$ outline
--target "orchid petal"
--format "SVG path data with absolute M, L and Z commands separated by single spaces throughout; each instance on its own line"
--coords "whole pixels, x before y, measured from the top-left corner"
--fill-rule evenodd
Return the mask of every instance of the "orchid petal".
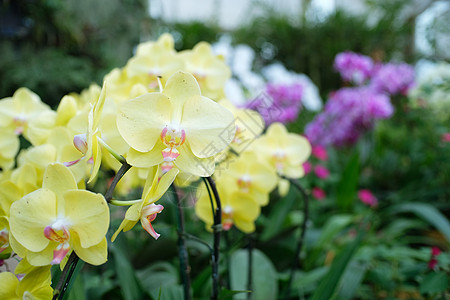
M 174 162 L 175 164 L 181 171 L 193 174 L 202 177 L 206 177 L 211 176 L 214 171 L 215 166 L 215 162 L 214 157 L 204 158 L 199 158 L 193 154 L 189 146 L 188 147 L 186 143 L 178 148 L 180 155 Z
M 157 165 L 163 162 L 162 151 L 167 147 L 159 140 L 152 151 L 146 152 L 139 152 L 132 148 L 128 151 L 127 158 L 127 162 L 131 165 L 137 167 L 146 168 Z
M 192 151 L 197 157 L 202 158 L 211 157 L 227 147 L 231 143 L 235 136 L 236 127 L 233 114 L 221 105 L 205 97 L 192 97 L 186 101 L 183 111 L 182 126 L 186 131 L 186 137 L 190 144 Z
M 153 149 L 157 141 L 159 140 L 162 129 L 167 125 L 167 121 L 170 120 L 170 101 L 168 97 L 160 93 L 149 93 L 125 102 L 119 106 L 119 112 L 117 118 L 117 126 L 120 133 L 126 142 L 133 148 L 141 152 L 147 152 Z
M 35 252 L 41 251 L 49 244 L 49 240 L 44 235 L 44 228 L 56 219 L 56 196 L 54 192 L 47 189 L 39 189 L 25 196 L 11 205 L 10 214 L 15 217 L 10 219 L 10 228 L 12 233 L 19 243 L 29 250 Z
M 101 194 L 97 194 L 84 190 L 75 190 L 64 193 L 65 207 L 65 214 L 71 224 L 70 230 L 77 233 L 81 241 L 81 245 L 83 248 L 87 248 L 97 244 L 104 238 L 109 226 L 109 208 L 104 198 Z
M 84 261 L 90 264 L 95 266 L 100 265 L 106 262 L 108 253 L 107 252 L 107 241 L 105 236 L 99 243 L 86 248 L 82 247 L 81 246 L 79 238 L 75 233 L 74 235 L 74 240 L 73 245 L 75 253 Z

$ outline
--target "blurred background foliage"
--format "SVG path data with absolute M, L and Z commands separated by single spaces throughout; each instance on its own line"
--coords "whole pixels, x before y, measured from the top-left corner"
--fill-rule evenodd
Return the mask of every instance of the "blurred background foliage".
M 25 86 L 38 93 L 45 102 L 55 105 L 68 92 L 78 92 L 92 82 L 100 83 L 102 77 L 113 68 L 123 66 L 128 58 L 132 56 L 134 47 L 142 40 L 155 39 L 163 32 L 169 31 L 175 36 L 177 50 L 190 49 L 200 41 L 215 42 L 224 32 L 214 21 L 168 24 L 159 19 L 151 19 L 148 13 L 149 5 L 147 0 L 101 0 L 97 1 L 81 0 L 1 0 L 0 10 L 0 98 L 10 96 L 18 87 Z M 396 17 L 408 1 L 397 0 L 387 3 L 383 1 L 368 1 L 370 7 L 368 15 L 355 16 L 338 10 L 325 18 L 313 13 L 307 18 L 303 16 L 293 19 L 280 14 L 267 7 L 265 17 L 258 17 L 230 33 L 234 44 L 244 43 L 249 45 L 256 51 L 255 70 L 272 60 L 280 61 L 289 69 L 309 76 L 324 96 L 341 85 L 338 74 L 333 71 L 333 61 L 336 54 L 349 49 L 371 56 L 377 60 L 388 61 L 392 59 L 413 62 L 417 57 L 413 47 L 414 19 L 400 20 Z M 444 24 L 441 22 L 427 32 L 431 42 Z
M 79 92 L 94 82 L 101 83 L 103 76 L 113 68 L 124 64 L 131 57 L 133 49 L 140 40 L 141 28 L 148 21 L 147 0 L 101 0 L 97 1 L 81 0 L 2 0 L 0 7 L 0 70 L 0 98 L 11 96 L 15 90 L 22 86 L 28 87 L 39 95 L 46 102 L 54 107 L 64 95 L 73 92 Z

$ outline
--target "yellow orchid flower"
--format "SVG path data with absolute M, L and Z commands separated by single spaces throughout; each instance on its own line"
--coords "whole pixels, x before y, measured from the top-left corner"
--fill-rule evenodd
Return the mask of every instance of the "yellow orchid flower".
M 10 207 L 12 203 L 18 200 L 27 194 L 38 189 L 38 185 L 40 185 L 36 169 L 32 166 L 30 164 L 26 164 L 13 171 L 10 178 L 1 182 L 0 183 L 0 215 L 4 215 L 9 217 Z
M 169 78 L 163 91 L 146 94 L 121 104 L 118 111 L 117 124 L 120 133 L 131 148 L 127 156 L 127 160 L 131 165 L 144 168 L 160 164 L 164 162 L 171 162 L 182 171 L 199 176 L 210 176 L 214 170 L 214 155 L 227 147 L 234 137 L 235 129 L 233 114 L 224 107 L 208 98 L 201 96 L 200 89 L 196 80 L 190 73 L 178 72 Z
M 112 241 L 114 241 L 119 233 L 123 230 L 125 232 L 130 230 L 135 226 L 138 221 L 140 221 L 142 226 L 152 237 L 156 239 L 160 236 L 153 228 L 151 223 L 156 217 L 156 215 L 162 211 L 164 207 L 161 205 L 154 203 L 161 198 L 173 182 L 179 171 L 178 169 L 172 168 L 161 176 L 162 171 L 159 165 L 150 168 L 149 173 L 143 190 L 142 199 L 134 201 L 126 201 L 122 202 L 113 200 L 110 203 L 118 205 L 127 205 L 133 203 L 126 213 L 124 219 L 112 237 Z
M 246 150 L 250 146 L 252 142 L 258 138 L 263 131 L 265 127 L 264 119 L 262 117 L 259 113 L 255 111 L 250 109 L 238 108 L 232 103 L 225 98 L 219 101 L 220 104 L 231 111 L 235 118 L 236 132 L 234 138 L 230 144 L 229 149 L 225 149 L 224 151 L 231 150 L 239 154 Z M 216 160 L 220 161 L 228 157 L 227 153 L 225 152 L 216 156 Z
M 176 54 L 174 47 L 174 42 L 172 36 L 169 34 L 164 34 L 155 42 L 146 43 L 138 46 L 136 55 L 129 60 L 125 68 L 127 71 L 127 76 L 132 77 L 145 75 L 143 83 L 147 83 L 147 87 L 154 90 L 158 88 L 158 78 L 161 78 L 164 83 L 175 72 L 184 68 L 184 60 Z
M 72 96 L 66 95 L 61 100 L 56 112 L 51 110 L 45 111 L 41 113 L 34 119 L 30 120 L 29 124 L 28 137 L 33 146 L 41 145 L 47 143 L 49 138 L 51 137 L 55 128 L 60 127 L 66 127 L 70 120 L 76 115 L 78 111 L 78 107 L 76 99 Z
M 260 206 L 249 194 L 241 191 L 234 185 L 232 180 L 228 179 L 218 184 L 217 187 L 222 207 L 222 226 L 224 230 L 229 230 L 234 225 L 243 232 L 248 233 L 253 232 L 255 228 L 254 222 L 260 213 Z M 211 230 L 211 226 L 213 225 L 213 216 L 212 212 L 215 211 L 216 206 L 213 200 L 214 210 L 211 207 L 211 202 L 207 191 L 204 187 L 198 190 L 198 199 L 195 205 L 195 211 L 197 216 L 206 223 L 207 230 Z
M 304 170 L 302 164 L 307 160 L 311 153 L 311 146 L 307 139 L 299 135 L 290 133 L 286 129 L 282 123 L 274 123 L 269 126 L 266 133 L 257 139 L 251 146 L 252 148 L 262 160 L 269 162 L 272 167 L 275 168 L 278 174 L 290 178 L 301 178 L 304 174 Z M 289 183 L 284 179 L 280 178 L 279 185 L 279 190 L 281 195 L 285 195 L 289 187 Z
M 257 139 L 254 143 L 254 149 L 263 159 L 271 164 L 277 171 L 281 175 L 291 178 L 299 178 L 304 175 L 304 171 L 302 165 L 311 154 L 311 146 L 307 139 L 299 135 L 288 132 L 282 123 L 273 123 L 267 130 L 266 134 Z
M 110 169 L 116 169 L 120 168 L 121 164 L 118 160 L 118 155 L 125 155 L 129 148 L 128 144 L 124 141 L 119 132 L 116 125 L 117 107 L 110 97 L 105 96 L 110 84 L 104 86 L 99 97 L 92 105 L 90 110 L 79 111 L 66 125 L 72 132 L 77 133 L 71 142 L 71 147 L 78 150 L 76 156 L 70 155 L 74 158 L 65 161 L 64 165 L 74 168 L 82 162 L 87 162 L 92 165 L 97 160 L 96 157 L 100 157 L 98 165 L 94 165 L 90 174 L 90 179 L 94 178 L 100 166 L 100 161 L 107 164 L 104 165 Z M 88 141 L 89 131 L 95 132 L 91 136 L 92 145 L 98 155 L 94 156 L 88 157 L 89 145 Z M 102 147 L 107 149 L 107 152 L 103 151 Z M 96 131 L 92 126 L 97 125 Z M 115 157 L 110 153 L 115 152 Z M 66 148 L 64 152 L 70 152 Z M 83 155 L 80 157 L 80 152 Z M 68 154 L 63 157 L 68 157 Z
M 78 111 L 82 111 L 86 109 L 89 110 L 93 99 L 98 99 L 100 95 L 102 87 L 95 83 L 92 83 L 89 87 L 82 90 L 79 94 L 73 92 L 68 95 L 72 97 L 76 100 L 77 106 Z
M 13 97 L 5 98 L 0 100 L 0 128 L 5 128 L 12 129 L 17 135 L 22 134 L 28 139 L 28 122 L 42 112 L 50 110 L 48 106 L 42 102 L 39 96 L 26 88 L 20 88 L 14 93 Z
M 19 140 L 14 132 L 8 130 L 0 129 L 0 168 L 6 170 L 10 169 L 14 166 L 15 160 L 16 155 L 19 150 L 20 145 Z
M 0 216 L 0 257 L 8 257 L 11 253 L 11 247 L 9 241 L 9 224 L 8 220 L 6 216 Z
M 13 273 L 5 272 L 0 273 L 0 299 L 11 300 L 33 299 L 38 300 L 47 300 L 52 298 L 53 294 L 53 290 L 51 286 L 51 273 L 49 267 L 38 267 L 33 269 L 23 277 L 20 281 Z
M 142 43 L 137 46 L 136 52 L 136 56 L 150 55 L 156 44 L 158 47 L 163 48 L 165 51 L 174 53 L 176 52 L 174 46 L 174 40 L 171 34 L 167 33 L 164 33 L 159 37 L 157 41 L 150 41 Z
M 56 127 L 51 131 L 46 144 L 41 145 L 29 148 L 21 152 L 19 164 L 19 167 L 29 164 L 35 168 L 38 176 L 38 181 L 42 182 L 43 174 L 48 164 L 56 162 L 63 163 L 77 161 L 78 163 L 70 168 L 76 178 L 77 182 L 84 180 L 90 168 L 87 160 L 79 161 L 80 153 L 73 145 L 73 133 L 65 127 Z
M 105 236 L 109 226 L 109 208 L 102 195 L 83 190 L 78 190 L 76 181 L 70 170 L 62 164 L 56 163 L 49 165 L 45 172 L 42 188 L 35 191 L 12 203 L 10 210 L 10 231 L 15 241 L 11 240 L 12 249 L 21 256 L 26 257 L 31 264 L 37 266 L 52 264 L 59 264 L 72 248 L 82 260 L 94 265 L 98 265 L 106 262 L 107 250 L 107 245 Z
M 106 81 L 105 81 L 99 97 L 91 107 L 88 116 L 88 125 L 86 133 L 75 135 L 73 142 L 76 149 L 80 151 L 83 156 L 79 159 L 65 163 L 66 166 L 71 166 L 77 163 L 81 160 L 89 160 L 92 158 L 93 167 L 88 182 L 89 183 L 95 178 L 100 168 L 102 157 L 101 144 L 101 133 L 99 129 L 101 117 L 106 98 Z
M 231 76 L 231 72 L 224 60 L 214 54 L 210 45 L 205 42 L 200 42 L 191 50 L 187 50 L 180 52 L 180 55 L 184 60 L 186 64 L 186 71 L 192 73 L 196 78 L 201 88 L 202 94 L 217 101 L 222 98 L 224 94 L 224 88 L 225 84 Z
M 111 98 L 115 104 L 119 104 L 125 101 L 143 94 L 157 91 L 159 87 L 157 82 L 154 77 L 148 75 L 143 73 L 141 75 L 137 75 L 130 77 L 126 68 L 122 69 L 116 68 L 106 75 L 105 74 L 104 80 L 108 82 L 107 93 L 109 98 Z M 142 92 L 143 89 L 146 92 Z M 135 91 L 138 90 L 139 92 Z
M 233 160 L 226 161 L 221 164 L 224 171 L 219 173 L 220 175 L 217 181 L 217 185 L 221 185 L 223 177 L 227 182 L 230 178 L 242 193 L 246 193 L 252 197 L 259 205 L 263 206 L 268 204 L 269 200 L 269 194 L 277 185 L 278 180 L 276 172 L 271 166 L 264 162 L 259 160 L 256 153 L 249 151 L 242 153 L 239 157 Z

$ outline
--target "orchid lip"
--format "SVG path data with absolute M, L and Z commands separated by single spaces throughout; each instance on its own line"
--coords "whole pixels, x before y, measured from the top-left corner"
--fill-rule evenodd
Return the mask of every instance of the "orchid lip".
M 158 239 L 160 235 L 154 229 L 151 223 L 151 222 L 155 220 L 157 213 L 159 213 L 165 208 L 161 205 L 156 205 L 152 203 L 146 206 L 142 209 L 141 218 L 141 223 L 143 227 L 153 238 Z
M 167 148 L 162 151 L 164 162 L 173 162 L 180 154 L 177 148 L 185 143 L 186 137 L 186 133 L 184 129 L 178 129 L 174 126 L 168 127 L 170 126 L 165 126 L 162 131 L 160 137 L 162 142 Z

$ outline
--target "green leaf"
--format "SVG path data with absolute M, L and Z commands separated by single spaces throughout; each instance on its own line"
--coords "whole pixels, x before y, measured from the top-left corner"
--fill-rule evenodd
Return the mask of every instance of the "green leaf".
M 355 153 L 350 159 L 350 160 L 343 171 L 337 187 L 337 203 L 340 208 L 345 209 L 350 209 L 353 205 L 356 198 L 357 192 L 358 183 L 359 175 L 359 156 Z
M 338 295 L 339 299 L 352 299 L 355 293 L 359 287 L 362 281 L 367 270 L 368 265 L 357 261 L 353 259 L 348 265 L 344 273 L 340 282 L 339 289 L 339 293 Z
M 238 291 L 230 290 L 222 287 L 220 290 L 219 295 L 219 299 L 224 300 L 229 300 L 233 299 L 233 296 L 239 294 L 243 293 L 246 294 L 250 292 L 251 291 L 246 290 Z
M 184 293 L 183 286 L 181 285 L 172 285 L 170 286 L 162 286 L 160 289 L 152 291 L 150 294 L 151 295 L 153 299 L 164 300 L 175 300 L 184 299 Z
M 77 276 L 77 277 L 73 283 L 72 288 L 67 298 L 69 300 L 85 300 L 86 298 L 84 285 L 82 276 Z
M 172 264 L 165 262 L 157 262 L 146 268 L 136 272 L 137 277 L 141 285 L 147 292 L 152 293 L 159 291 L 161 288 L 178 284 L 178 271 Z
M 253 249 L 252 258 L 252 299 L 264 300 L 277 299 L 278 291 L 278 278 L 276 270 L 269 258 L 257 249 Z M 230 269 L 231 289 L 235 291 L 242 291 L 247 290 L 248 262 L 248 251 L 242 249 L 233 253 L 230 260 Z M 234 300 L 241 299 L 247 299 L 247 295 L 243 294 L 238 294 L 234 296 Z
M 360 231 L 355 240 L 346 246 L 338 255 L 334 260 L 329 271 L 325 277 L 324 277 L 313 295 L 312 300 L 327 300 L 331 299 L 346 269 L 349 262 L 355 253 L 359 246 L 363 235 L 363 231 Z
M 446 273 L 444 272 L 433 272 L 426 275 L 420 285 L 420 292 L 423 294 L 430 294 L 443 292 L 447 290 L 448 288 L 449 283 L 449 279 Z
M 295 273 L 294 278 L 292 285 L 292 291 L 298 291 L 301 295 L 304 294 L 309 293 L 315 290 L 318 284 L 323 277 L 328 273 L 329 267 L 325 266 L 326 267 L 321 267 L 308 272 L 304 272 L 300 271 Z
M 340 232 L 352 222 L 352 216 L 343 214 L 341 215 L 336 215 L 331 217 L 323 227 L 323 228 L 313 250 L 312 250 L 310 255 L 307 261 L 306 260 L 307 267 L 312 267 L 317 259 L 320 255 L 326 246 L 330 244 L 334 238 L 336 238 L 337 234 Z
M 396 213 L 411 212 L 422 218 L 431 224 L 437 229 L 445 236 L 448 241 L 450 241 L 450 223 L 446 217 L 438 210 L 430 204 L 422 203 L 405 203 L 392 207 L 392 213 Z
M 128 258 L 125 254 L 125 251 L 121 249 L 120 244 L 120 239 L 117 239 L 116 242 L 110 245 L 110 249 L 113 254 L 115 264 L 116 272 L 118 279 L 118 283 L 121 289 L 122 294 L 125 299 L 133 300 L 136 299 L 142 299 L 142 291 L 136 278 L 136 275 L 132 266 Z
M 261 235 L 261 240 L 266 241 L 275 236 L 279 232 L 283 230 L 283 225 L 286 220 L 286 216 L 291 212 L 295 203 L 299 201 L 299 194 L 295 189 L 291 188 L 286 196 L 280 201 L 275 202 L 273 207 L 270 212 L 266 220 L 264 220 L 264 224 L 270 224 L 270 226 L 265 226 Z M 259 217 L 264 217 L 263 215 Z
M 317 242 L 317 247 L 320 248 L 329 243 L 335 238 L 337 234 L 350 224 L 352 221 L 353 217 L 350 215 L 340 214 L 342 215 L 335 215 L 330 218 L 324 226 L 319 238 Z
M 77 295 L 76 298 L 71 298 L 74 299 L 83 299 L 85 298 L 84 289 L 81 276 L 79 276 L 82 269 L 85 263 L 85 262 L 80 259 L 81 260 L 78 260 L 77 264 L 73 273 L 70 281 L 67 287 L 67 289 L 64 296 L 64 299 L 70 299 L 70 297 L 66 297 L 71 294 L 72 290 L 72 286 L 73 288 L 75 286 L 75 282 L 78 282 L 78 290 L 75 291 L 76 295 Z M 79 286 L 81 283 L 81 290 L 79 290 Z

